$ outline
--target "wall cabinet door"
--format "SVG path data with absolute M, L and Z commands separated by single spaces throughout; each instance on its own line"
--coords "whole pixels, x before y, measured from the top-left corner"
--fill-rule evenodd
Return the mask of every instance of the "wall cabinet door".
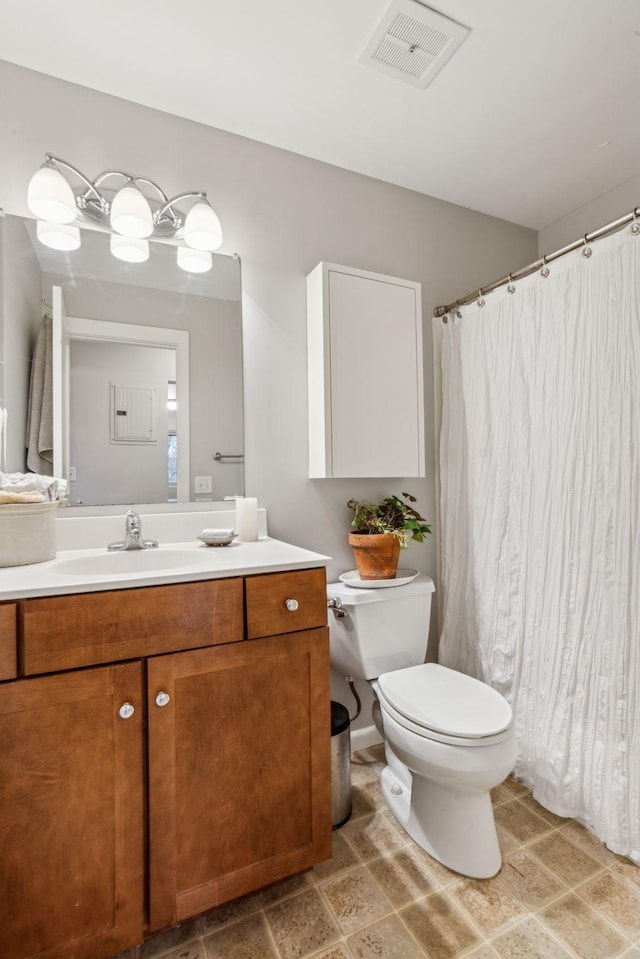
M 308 867 L 331 855 L 330 793 L 330 729 L 328 675 L 328 633 L 326 627 L 159 657 L 148 660 L 150 856 L 150 929 L 156 930 Z
M 113 954 L 143 940 L 143 734 L 142 665 L 131 663 L 7 683 L 0 686 L 0 923 L 0 956 L 15 959 L 36 955 L 41 959 L 95 959 Z M 124 720 L 118 713 L 124 702 L 134 706 L 134 714 Z
M 307 278 L 310 477 L 421 477 L 425 475 L 421 288 L 419 283 L 321 262 Z

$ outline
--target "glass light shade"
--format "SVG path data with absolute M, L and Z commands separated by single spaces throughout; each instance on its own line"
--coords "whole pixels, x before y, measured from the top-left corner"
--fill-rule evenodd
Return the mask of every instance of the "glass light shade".
M 71 187 L 60 171 L 51 166 L 45 165 L 34 174 L 29 183 L 27 197 L 29 209 L 40 220 L 61 224 L 71 223 L 76 218 L 77 208 L 74 194 Z
M 37 237 L 39 241 L 48 247 L 61 251 L 72 251 L 78 249 L 81 243 L 80 231 L 78 227 L 62 224 L 43 221 L 37 221 Z
M 139 189 L 132 184 L 128 184 L 119 190 L 113 199 L 111 206 L 110 219 L 112 228 L 123 236 L 135 238 L 145 238 L 151 235 L 153 231 L 153 222 L 152 213 L 148 202 Z
M 112 234 L 110 242 L 111 252 L 114 256 L 123 261 L 139 263 L 148 260 L 149 256 L 149 245 L 147 240 L 139 238 L 123 236 L 116 234 Z
M 207 272 L 212 266 L 212 257 L 210 252 L 193 249 L 186 247 L 178 247 L 177 254 L 177 262 L 179 267 L 188 272 L 197 273 Z
M 222 245 L 222 231 L 219 219 L 208 203 L 199 202 L 194 205 L 186 216 L 184 230 L 184 239 L 187 245 L 193 249 L 207 251 L 214 251 Z

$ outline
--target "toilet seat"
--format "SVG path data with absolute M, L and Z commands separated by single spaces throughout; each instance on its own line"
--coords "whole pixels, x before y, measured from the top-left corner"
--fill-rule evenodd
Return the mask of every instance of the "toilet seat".
M 382 705 L 397 722 L 420 736 L 455 745 L 478 746 L 499 742 L 511 734 L 512 711 L 509 705 L 503 697 L 490 687 L 471 677 L 434 663 L 427 663 L 383 674 L 374 685 Z

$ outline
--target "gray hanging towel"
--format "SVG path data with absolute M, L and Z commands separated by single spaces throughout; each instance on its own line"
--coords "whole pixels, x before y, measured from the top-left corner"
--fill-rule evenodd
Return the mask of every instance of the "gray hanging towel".
M 36 473 L 52 475 L 53 465 L 53 388 L 52 319 L 50 315 L 45 315 L 40 328 L 33 356 L 31 369 L 26 439 L 27 453 L 27 468 Z

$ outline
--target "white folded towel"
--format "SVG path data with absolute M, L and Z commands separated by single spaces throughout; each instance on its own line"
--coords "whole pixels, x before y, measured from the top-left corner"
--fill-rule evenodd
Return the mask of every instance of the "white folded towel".
M 65 497 L 67 490 L 67 480 L 34 473 L 5 473 L 0 470 L 0 491 L 10 494 L 22 494 L 37 493 L 42 495 L 42 501 L 56 501 Z M 23 498 L 22 501 L 28 501 Z

